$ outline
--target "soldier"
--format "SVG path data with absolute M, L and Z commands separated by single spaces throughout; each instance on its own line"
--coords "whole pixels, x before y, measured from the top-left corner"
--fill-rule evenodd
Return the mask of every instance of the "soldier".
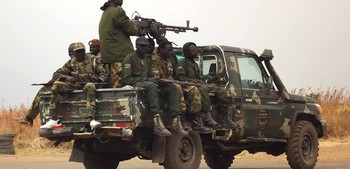
M 121 83 L 120 83 L 122 67 L 121 68 L 121 63 L 126 56 L 134 51 L 130 36 L 135 36 L 140 34 L 138 26 L 134 23 L 126 16 L 125 12 L 122 7 L 123 0 L 109 0 L 100 8 L 103 12 L 99 25 L 99 33 L 101 52 L 101 60 L 103 64 L 108 64 L 110 76 L 110 82 L 113 87 L 121 87 Z
M 95 56 L 98 57 L 100 57 L 100 41 L 97 39 L 93 39 L 88 42 L 89 48 L 90 53 Z
M 152 71 L 153 77 L 172 80 L 174 79 L 173 74 L 173 67 L 171 62 L 170 59 L 173 55 L 173 47 L 171 42 L 167 41 L 161 41 L 157 49 L 157 53 L 156 54 L 152 56 Z M 201 109 L 201 98 L 200 93 L 197 87 L 195 86 L 186 86 L 183 88 L 178 84 L 176 84 L 177 91 L 180 95 L 181 99 L 180 100 L 180 110 L 183 112 L 187 111 L 186 110 L 186 105 L 183 92 L 187 94 L 189 102 L 189 112 L 194 113 L 198 113 Z M 193 125 L 193 129 L 203 132 L 201 133 L 212 132 L 212 130 L 208 128 L 202 127 L 204 126 Z
M 154 134 L 162 136 L 170 136 L 171 134 L 164 126 L 162 121 L 161 114 L 163 114 L 163 111 L 160 107 L 159 102 L 158 89 L 157 85 L 152 77 L 152 63 L 151 56 L 147 55 L 147 51 L 149 43 L 147 39 L 143 37 L 136 38 L 136 51 L 130 54 L 124 59 L 123 64 L 123 84 L 127 85 L 131 85 L 135 87 L 141 87 L 145 89 L 150 106 L 149 107 L 150 111 L 153 115 L 154 127 Z M 184 135 L 188 133 L 184 130 L 181 124 L 180 114 L 179 107 L 179 95 L 176 91 L 176 86 L 172 84 L 159 85 L 159 89 L 164 93 L 168 100 L 171 113 L 173 117 L 172 124 L 172 129 L 177 133 Z
M 14 120 L 21 124 L 31 127 L 33 126 L 33 121 L 37 116 L 39 112 L 40 94 L 40 93 L 50 91 L 52 85 L 54 81 L 58 80 L 57 77 L 57 70 L 53 75 L 51 79 L 43 86 L 40 89 L 35 96 L 30 108 L 28 109 L 27 114 L 26 116 L 25 116 L 14 118 Z M 73 46 L 74 48 L 75 43 L 73 43 L 69 45 L 68 51 L 68 55 L 69 55 L 71 59 L 74 55 Z
M 96 88 L 93 82 L 104 82 L 108 80 L 106 73 L 102 66 L 98 66 L 99 70 L 94 71 L 92 63 L 93 57 L 85 53 L 85 46 L 80 42 L 75 44 L 73 49 L 74 53 L 74 57 L 66 63 L 63 67 L 59 69 L 57 73 L 59 77 L 60 81 L 55 81 L 51 89 L 52 95 L 50 104 L 49 109 L 49 117 L 51 117 L 48 122 L 39 128 L 47 128 L 49 129 L 61 124 L 58 124 L 58 116 L 56 108 L 59 100 L 60 95 L 68 91 L 79 89 L 83 89 L 85 93 L 86 97 L 86 108 L 82 110 L 83 114 L 83 118 L 89 119 L 91 128 L 101 127 L 101 123 L 95 120 L 94 119 L 95 108 L 96 104 L 95 99 L 95 92 Z
M 236 128 L 237 124 L 232 121 L 228 110 L 229 106 L 228 99 L 226 95 L 226 90 L 221 87 L 206 87 L 203 77 L 200 74 L 200 69 L 198 65 L 194 60 L 198 56 L 197 52 L 197 48 L 196 44 L 192 42 L 189 42 L 183 45 L 183 52 L 185 59 L 179 62 L 176 72 L 177 78 L 182 81 L 188 81 L 204 85 L 200 87 L 198 87 L 201 93 L 202 103 L 202 113 L 204 113 L 205 117 L 204 121 L 207 126 L 215 128 L 220 126 L 216 121 L 212 119 L 210 111 L 211 107 L 211 104 L 209 96 L 209 92 L 215 93 L 215 97 L 218 103 L 218 107 L 219 111 L 223 116 L 223 124 L 230 126 L 228 127 Z M 216 80 L 216 77 L 206 80 L 206 82 L 211 82 Z

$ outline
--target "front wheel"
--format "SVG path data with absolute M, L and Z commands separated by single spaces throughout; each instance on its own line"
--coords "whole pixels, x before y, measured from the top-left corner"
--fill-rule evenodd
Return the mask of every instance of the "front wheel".
M 165 169 L 192 169 L 199 168 L 200 162 L 201 164 L 202 150 L 202 145 L 200 136 L 198 132 L 192 131 L 190 131 L 188 136 L 173 135 L 169 137 L 167 137 L 166 147 L 166 151 L 164 164 L 163 164 Z
M 298 121 L 292 131 L 291 136 L 288 140 L 286 150 L 287 159 L 289 164 L 292 169 L 313 169 L 316 164 L 319 150 L 318 147 L 319 144 L 316 130 L 315 128 L 310 122 L 306 121 Z

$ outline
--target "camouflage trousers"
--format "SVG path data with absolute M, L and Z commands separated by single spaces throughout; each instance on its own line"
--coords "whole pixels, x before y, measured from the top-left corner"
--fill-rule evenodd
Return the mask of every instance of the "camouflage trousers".
M 113 88 L 117 88 L 122 87 L 121 78 L 122 80 L 122 62 L 115 62 L 110 64 L 109 65 L 110 83 Z
M 183 91 L 182 87 L 178 84 L 174 84 L 176 85 L 176 92 L 179 93 L 180 100 L 179 101 L 180 110 L 181 112 L 185 112 L 186 110 L 186 104 Z
M 60 97 L 64 94 L 73 90 L 82 89 L 84 90 L 86 101 L 86 108 L 81 110 L 80 115 L 81 113 L 82 117 L 87 118 L 94 117 L 94 111 L 96 104 L 96 88 L 94 84 L 92 83 L 88 83 L 84 86 L 76 85 L 70 83 L 58 81 L 55 81 L 52 86 L 51 89 L 52 94 L 50 103 L 49 108 L 49 112 L 48 117 L 52 117 L 54 119 L 58 119 L 58 116 L 57 107 Z
M 199 113 L 202 108 L 202 101 L 201 94 L 199 90 L 196 86 L 186 86 L 188 87 L 184 87 L 183 90 L 184 91 L 186 96 L 187 96 L 186 99 L 188 103 L 188 111 L 192 113 Z M 181 103 L 180 106 L 182 103 L 181 101 Z M 185 104 L 186 106 L 186 103 Z
M 34 99 L 29 109 L 28 109 L 26 117 L 27 117 L 33 120 L 36 118 L 39 113 L 40 96 L 40 93 L 45 92 L 46 92 L 50 91 L 51 87 L 52 86 L 44 86 L 39 89 L 41 90 L 39 90 L 34 98 Z

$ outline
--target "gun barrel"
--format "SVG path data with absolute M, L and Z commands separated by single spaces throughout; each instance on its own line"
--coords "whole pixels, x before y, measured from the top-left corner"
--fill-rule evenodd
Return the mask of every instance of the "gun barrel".
M 186 32 L 186 30 L 191 30 L 195 32 L 198 32 L 199 28 L 197 27 L 192 27 L 194 28 L 189 27 L 177 26 L 168 25 L 164 25 L 162 26 L 166 29 L 165 30 L 169 31 L 180 32 Z

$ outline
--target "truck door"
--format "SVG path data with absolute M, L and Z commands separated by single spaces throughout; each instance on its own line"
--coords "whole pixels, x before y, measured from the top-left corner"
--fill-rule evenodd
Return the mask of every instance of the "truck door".
M 240 75 L 242 90 L 242 105 L 241 110 L 243 115 L 244 123 L 244 135 L 247 136 L 260 138 L 267 137 L 272 138 L 276 138 L 280 133 L 278 132 L 282 125 L 283 124 L 282 111 L 281 112 L 283 102 L 278 98 L 280 98 L 278 93 L 267 89 L 267 75 L 260 61 L 258 63 L 255 57 L 249 57 L 245 56 L 237 56 L 238 69 Z

